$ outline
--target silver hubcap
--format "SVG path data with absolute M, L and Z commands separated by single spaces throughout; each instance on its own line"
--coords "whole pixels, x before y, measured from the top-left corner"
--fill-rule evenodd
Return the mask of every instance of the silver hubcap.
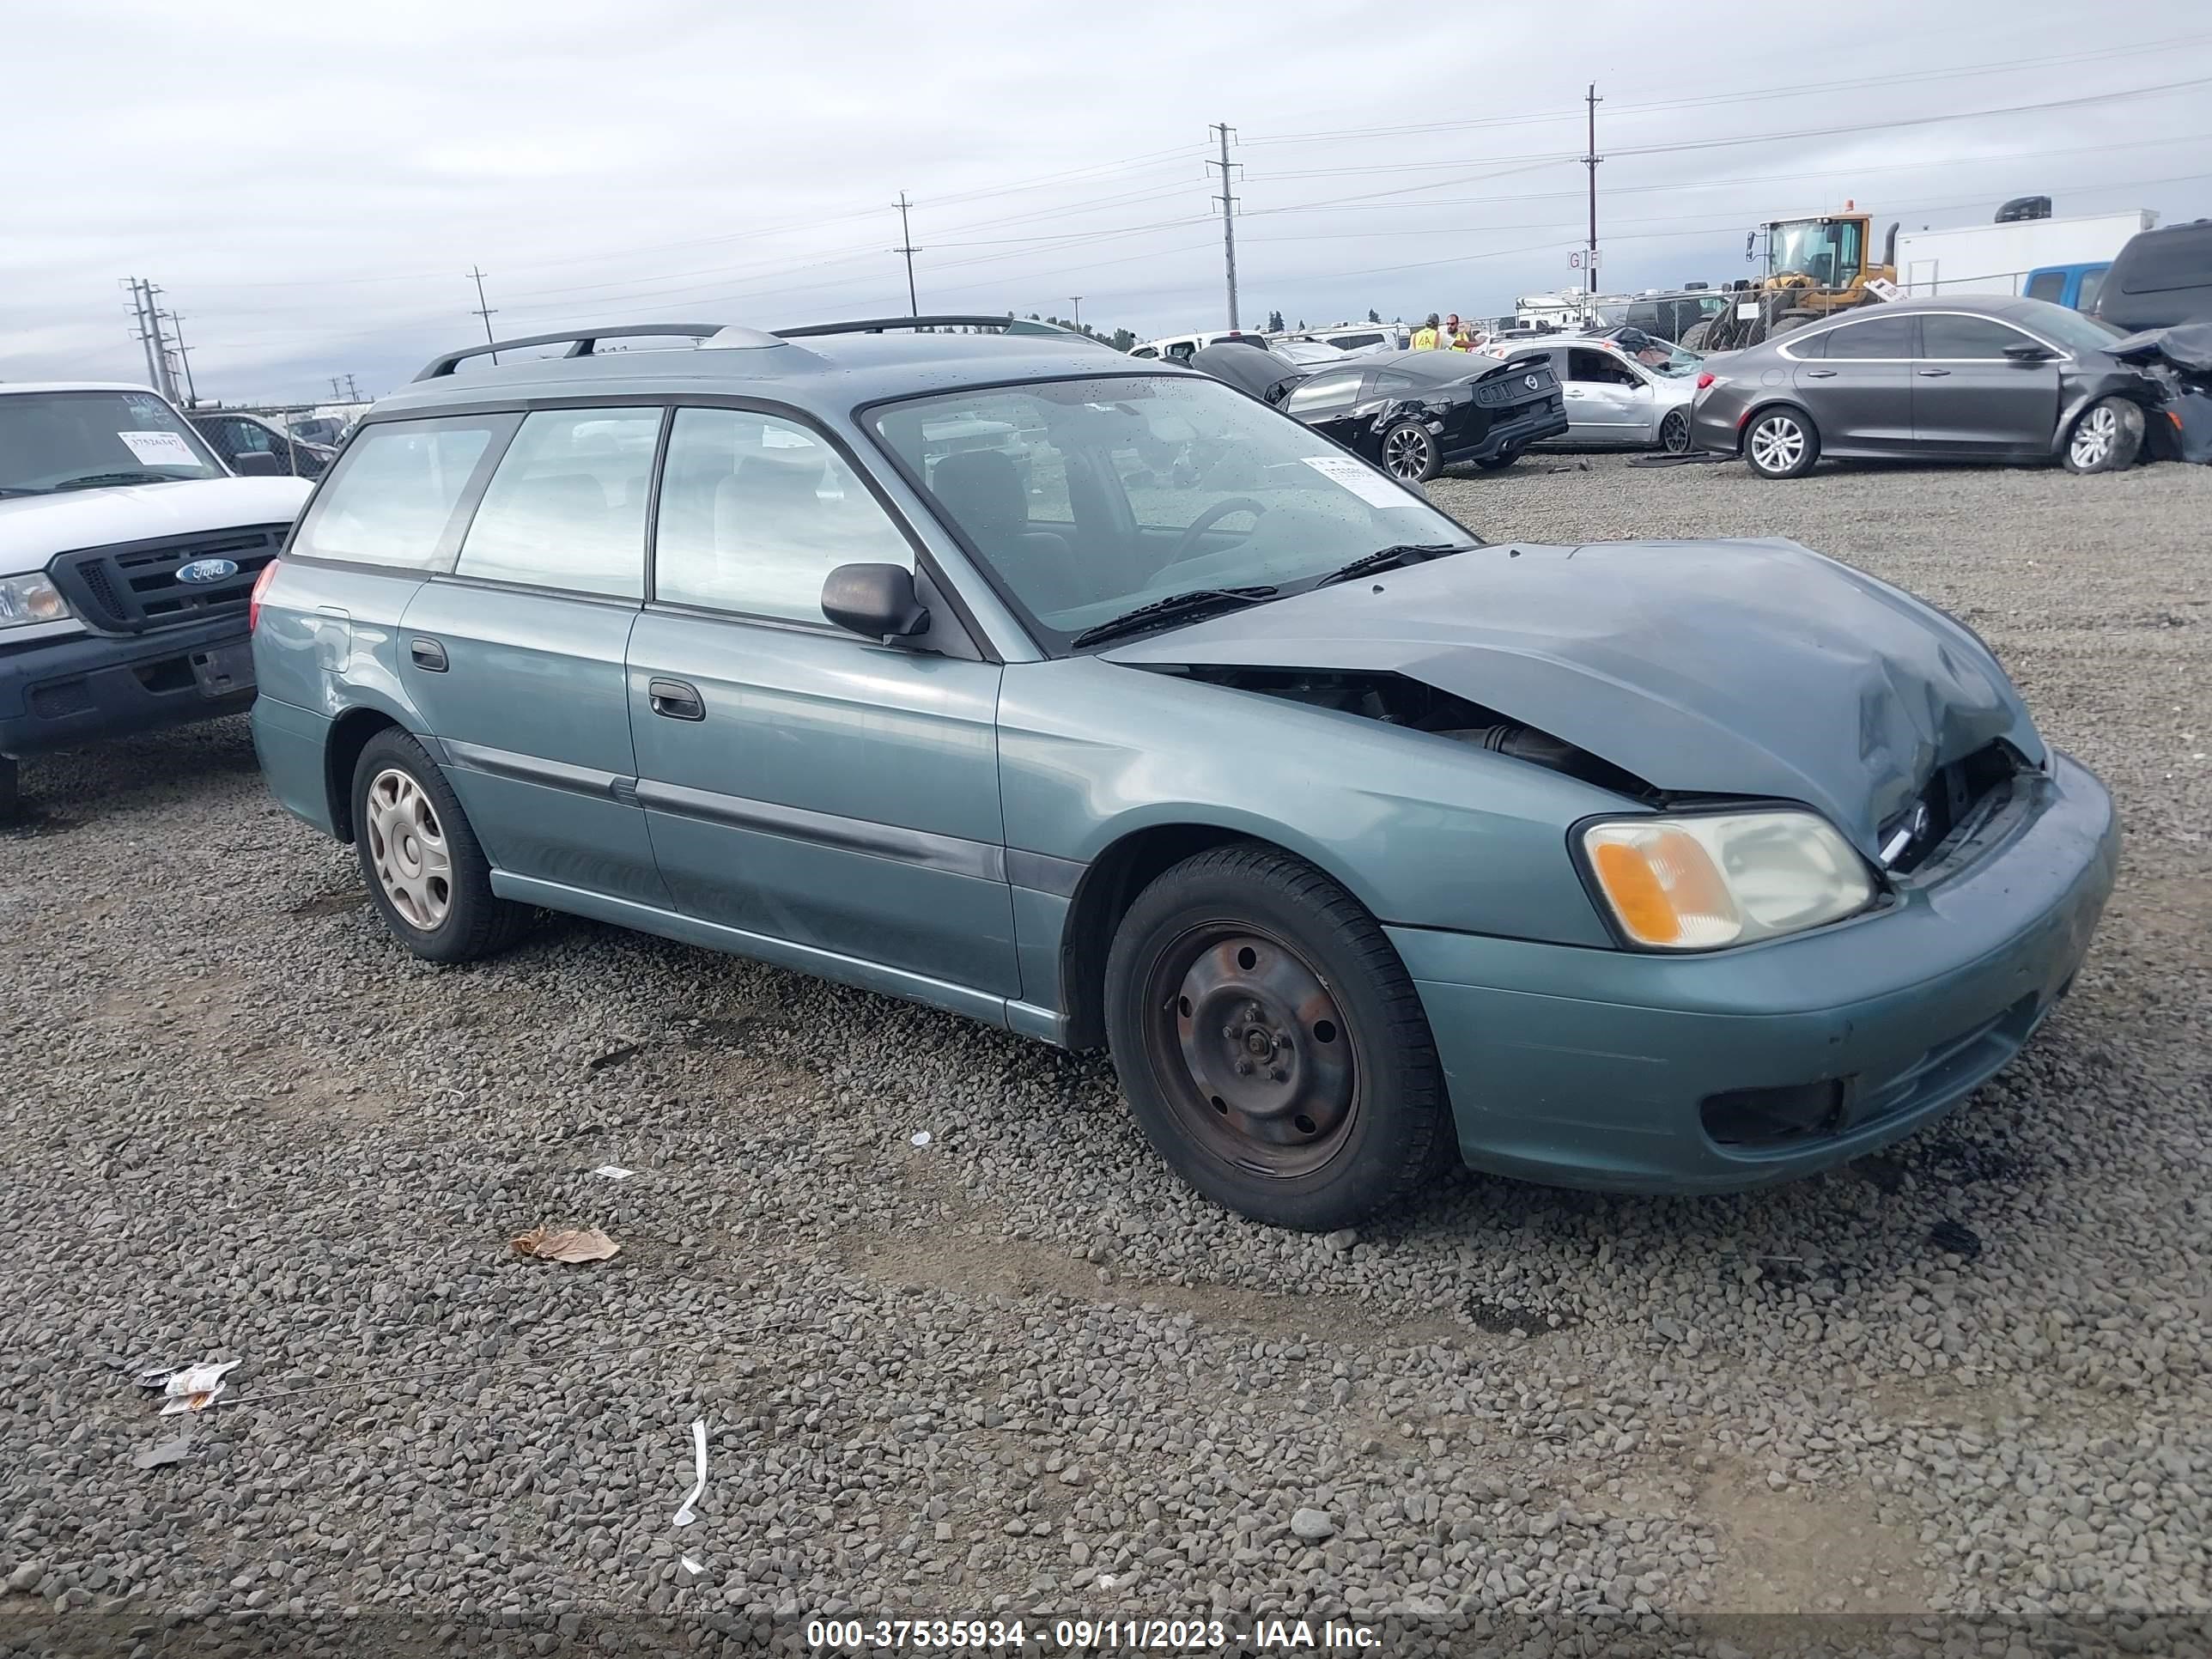
M 1416 429 L 1405 429 L 1391 434 L 1386 443 L 1385 461 L 1387 469 L 1400 479 L 1418 479 L 1426 469 L 1430 453 L 1430 442 L 1426 434 Z
M 367 792 L 366 828 L 373 868 L 390 904 L 412 927 L 425 933 L 437 929 L 450 913 L 452 864 L 448 847 L 433 805 L 413 776 L 396 768 L 379 772 Z
M 2071 445 L 2071 455 L 2076 465 L 2087 468 L 2100 465 L 2111 454 L 2118 440 L 2118 422 L 2115 411 L 2100 406 L 2089 411 L 2078 424 Z
M 1679 453 L 1686 451 L 1689 446 L 1689 432 L 1687 419 L 1677 412 L 1669 414 L 1662 424 L 1661 442 L 1667 452 Z
M 1806 450 L 1806 435 L 1797 422 L 1785 416 L 1772 416 L 1762 421 L 1753 429 L 1751 439 L 1753 461 L 1764 471 L 1778 472 L 1794 467 L 1802 460 Z

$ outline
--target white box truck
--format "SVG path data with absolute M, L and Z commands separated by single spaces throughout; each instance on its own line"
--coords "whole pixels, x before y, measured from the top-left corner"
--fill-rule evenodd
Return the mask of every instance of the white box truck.
M 2155 225 L 2158 215 L 2148 209 L 2075 217 L 2025 219 L 1944 228 L 1899 232 L 1897 246 L 1898 283 L 1906 294 L 1914 297 L 1949 294 L 2019 295 L 2029 273 L 2041 268 L 2109 263 L 2132 236 Z

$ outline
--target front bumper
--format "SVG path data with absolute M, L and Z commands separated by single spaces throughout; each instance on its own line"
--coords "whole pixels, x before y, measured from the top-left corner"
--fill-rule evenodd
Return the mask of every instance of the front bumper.
M 2091 773 L 2054 750 L 2049 775 L 2030 775 L 1984 846 L 1953 872 L 1904 885 L 1898 902 L 1856 920 L 1771 944 L 1695 957 L 1600 951 L 1401 927 L 1388 930 L 1416 982 L 1445 1069 L 1462 1156 L 1472 1168 L 1564 1186 L 1666 1194 L 1737 1190 L 1812 1173 L 1894 1142 L 1948 1112 L 2013 1057 L 2074 978 L 2115 878 L 2120 834 L 2108 794 Z M 1844 1106 L 1833 1127 L 1770 1145 L 1723 1145 L 1707 1132 L 1707 1103 L 1745 1091 L 1786 1091 L 1835 1083 Z
M 156 729 L 241 711 L 251 705 L 254 694 L 249 637 L 244 617 L 225 617 L 220 620 L 125 637 L 89 635 L 40 641 L 11 649 L 0 647 L 0 755 L 24 757 L 127 733 Z

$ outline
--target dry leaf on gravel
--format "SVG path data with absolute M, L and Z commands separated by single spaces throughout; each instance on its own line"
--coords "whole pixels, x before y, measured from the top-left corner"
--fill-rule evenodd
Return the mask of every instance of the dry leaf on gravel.
M 540 1226 L 514 1237 L 511 1247 L 521 1255 L 574 1264 L 610 1258 L 619 1253 L 622 1247 L 599 1229 L 554 1229 Z

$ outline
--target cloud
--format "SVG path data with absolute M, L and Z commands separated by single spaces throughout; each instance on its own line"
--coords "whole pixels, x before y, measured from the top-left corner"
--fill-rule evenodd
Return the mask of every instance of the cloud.
M 470 269 L 483 267 L 495 330 L 519 334 L 611 320 L 730 319 L 771 325 L 906 308 L 895 197 L 908 191 L 923 307 L 1067 313 L 1148 334 L 1217 320 L 1225 309 L 1207 123 L 1235 126 L 1243 319 L 1504 313 L 1518 293 L 1561 285 L 1583 234 L 1582 91 L 1599 79 L 1601 225 L 1609 288 L 1741 276 L 1744 230 L 1765 216 L 1857 203 L 1907 224 L 1978 221 L 2009 195 L 2051 192 L 2063 214 L 2148 205 L 2175 219 L 2212 211 L 2204 91 L 1909 126 L 1929 115 L 2005 108 L 2212 74 L 2212 33 L 2196 0 L 2136 0 L 2125 39 L 2082 34 L 2078 6 L 2047 0 L 1923 6 L 1866 0 L 1809 55 L 1801 38 L 1711 27 L 1622 0 L 1578 7 L 1569 27 L 1539 7 L 1382 27 L 1372 8 L 1301 0 L 1196 8 L 1136 0 L 1093 12 L 1006 3 L 981 20 L 864 0 L 828 9 L 679 0 L 380 0 L 375 6 L 247 12 L 143 0 L 85 0 L 15 15 L 0 139 L 11 160 L 8 237 L 0 242 L 0 379 L 143 374 L 118 277 L 149 276 L 180 317 L 201 392 L 228 398 L 309 399 L 345 372 L 380 391 L 482 329 Z

